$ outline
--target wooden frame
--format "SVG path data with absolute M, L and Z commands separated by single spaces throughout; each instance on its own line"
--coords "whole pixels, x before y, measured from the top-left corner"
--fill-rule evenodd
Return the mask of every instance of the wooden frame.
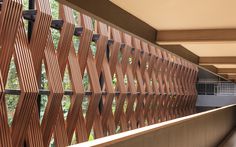
M 50 28 L 52 20 L 50 5 L 48 0 L 36 0 L 36 5 L 37 13 L 34 14 L 34 25 L 30 41 L 28 41 L 23 22 L 21 1 L 17 0 L 7 0 L 3 2 L 0 17 L 0 44 L 1 48 L 0 59 L 0 144 L 8 147 L 25 145 L 34 147 L 48 146 L 53 136 L 55 141 L 56 146 L 66 146 L 70 144 L 75 133 L 77 143 L 87 141 L 92 131 L 95 138 L 103 137 L 117 133 L 127 131 L 183 116 L 195 113 L 195 105 L 197 96 L 197 92 L 195 86 L 198 71 L 197 66 L 159 47 L 137 37 L 112 28 L 101 22 L 96 21 L 96 28 L 94 29 L 92 18 L 84 14 L 80 14 L 80 20 L 74 20 L 72 9 L 64 5 L 60 4 L 59 8 L 60 19 L 63 24 L 60 30 L 60 37 L 57 50 L 54 45 Z M 7 120 L 7 112 L 5 102 L 5 91 L 10 63 L 13 56 L 16 65 L 18 78 L 20 83 L 20 97 L 15 111 L 12 126 L 9 126 Z M 40 90 L 39 87 L 41 83 L 42 64 L 45 64 L 49 87 L 49 93 L 48 100 L 42 122 L 40 124 L 38 113 L 37 98 Z M 65 91 L 62 84 L 66 69 L 68 67 L 72 90 L 70 99 L 71 104 L 65 120 L 61 103 Z M 76 33 L 80 38 L 79 48 L 77 53 L 73 43 L 73 37 Z M 83 114 L 82 103 L 85 96 L 88 96 L 89 102 L 85 115 Z M 88 91 L 84 88 L 83 83 L 86 73 L 89 78 L 89 86 Z M 93 54 L 91 47 L 90 47 L 92 41 L 96 44 L 96 54 Z M 78 27 L 75 26 L 75 21 L 81 21 L 81 26 L 78 34 Z M 98 108 L 101 103 L 102 108 Z M 94 30 L 97 30 L 96 35 Z

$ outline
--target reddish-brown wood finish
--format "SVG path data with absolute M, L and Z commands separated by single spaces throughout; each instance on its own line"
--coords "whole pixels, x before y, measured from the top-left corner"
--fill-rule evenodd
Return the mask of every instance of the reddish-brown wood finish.
M 108 26 L 102 22 L 96 21 L 86 15 L 80 14 L 80 20 L 74 20 L 72 8 L 59 4 L 59 19 L 63 19 L 63 25 L 60 31 L 60 35 L 59 42 L 56 49 L 54 45 L 50 26 L 52 22 L 51 10 L 49 0 L 36 0 L 36 7 L 37 11 L 30 41 L 28 41 L 22 15 L 22 5 L 21 0 L 4 0 L 2 6 L 0 16 L 0 45 L 1 49 L 0 56 L 0 146 L 8 147 L 15 146 L 21 146 L 25 144 L 30 147 L 37 147 L 48 146 L 53 136 L 56 146 L 63 146 L 71 145 L 75 133 L 77 143 L 83 142 L 88 140 L 91 134 L 98 138 L 117 133 L 138 128 L 187 115 L 196 113 L 195 106 L 197 96 L 197 92 L 195 84 L 197 80 L 198 68 L 197 66 L 159 47 L 141 39 Z M 5 96 L 5 90 L 9 71 L 9 67 L 12 57 L 15 63 L 20 86 L 20 94 L 11 126 L 8 125 L 8 120 Z M 50 93 L 41 124 L 39 119 L 38 110 L 37 99 L 41 82 L 42 65 L 45 64 Z M 66 68 L 68 68 L 72 91 L 70 98 L 70 107 L 65 120 L 61 103 L 64 95 L 63 80 L 65 74 Z M 73 41 L 74 32 L 76 28 L 75 21 L 82 25 L 82 34 L 79 36 L 80 42 L 77 54 Z M 86 96 L 89 100 L 86 114 L 83 114 L 82 103 L 88 89 L 91 94 Z M 90 48 L 95 32 L 99 37 L 94 43 L 96 46 L 96 53 Z M 89 85 L 87 90 L 83 85 L 83 81 L 86 77 L 88 75 Z M 102 108 L 99 108 L 99 104 L 102 104 Z

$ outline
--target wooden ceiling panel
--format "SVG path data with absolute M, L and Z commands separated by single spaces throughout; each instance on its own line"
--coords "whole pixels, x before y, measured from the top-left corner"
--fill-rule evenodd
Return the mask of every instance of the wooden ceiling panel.
M 201 30 L 172 30 L 158 31 L 157 36 L 157 41 L 158 43 L 165 42 L 203 42 L 222 41 L 236 41 L 236 29 L 203 29 Z
M 219 74 L 233 73 L 236 74 L 236 68 L 220 68 L 217 70 Z
M 209 70 L 209 71 L 213 71 L 211 72 L 217 73 L 218 71 L 218 69 L 213 65 L 203 65 L 201 66 Z
M 110 1 L 137 17 L 144 21 L 158 30 L 169 30 L 204 29 L 213 29 L 230 28 L 234 28 L 236 25 L 236 21 L 235 17 L 236 11 L 235 7 L 236 5 L 236 0 L 229 0 L 225 1 L 221 0 L 170 0 L 138 0 L 112 0 Z
M 199 62 L 199 64 L 205 65 L 220 64 L 236 64 L 236 57 L 200 57 Z

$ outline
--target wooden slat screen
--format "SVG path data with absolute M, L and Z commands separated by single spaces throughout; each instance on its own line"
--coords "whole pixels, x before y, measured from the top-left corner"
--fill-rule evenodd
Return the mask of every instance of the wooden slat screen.
M 60 37 L 56 48 L 54 45 L 51 30 L 51 26 L 53 22 L 49 0 L 36 0 L 36 13 L 32 14 L 34 23 L 31 38 L 28 42 L 28 40 L 23 21 L 25 17 L 23 11 L 23 5 L 21 0 L 4 0 L 1 7 L 0 22 L 0 125 L 0 146 L 4 147 L 19 146 L 32 146 L 36 147 L 49 146 L 53 136 L 56 146 L 65 146 L 70 145 L 75 134 L 77 143 L 83 142 L 88 140 L 91 133 L 96 138 L 98 138 L 113 134 L 138 128 L 195 113 L 195 105 L 197 97 L 197 93 L 195 85 L 197 79 L 198 67 L 195 65 L 157 46 L 135 36 L 122 32 L 103 23 L 95 20 L 84 14 L 80 14 L 79 20 L 74 19 L 72 9 L 64 5 L 59 6 L 59 18 L 63 24 L 60 30 Z M 20 94 L 11 126 L 8 124 L 7 115 L 5 92 L 9 68 L 12 57 L 14 58 L 20 87 Z M 39 116 L 37 100 L 40 90 L 42 67 L 43 63 L 45 65 L 49 88 L 48 102 L 41 123 Z M 63 88 L 63 80 L 65 73 L 67 67 L 68 69 L 72 89 L 70 97 L 70 107 L 65 120 L 61 103 L 66 91 Z M 82 108 L 82 102 L 86 95 L 89 98 L 88 107 L 84 115 Z M 73 35 L 79 36 L 79 45 L 78 50 L 73 43 Z M 88 92 L 82 82 L 86 79 L 85 75 L 88 75 Z M 91 48 L 91 42 L 96 43 L 96 54 Z M 80 27 L 75 26 L 77 20 Z

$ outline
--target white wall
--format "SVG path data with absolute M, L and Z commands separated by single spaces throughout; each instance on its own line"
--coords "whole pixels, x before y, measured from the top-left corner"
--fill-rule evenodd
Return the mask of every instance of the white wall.
M 197 106 L 216 107 L 224 106 L 232 104 L 236 104 L 236 96 L 223 96 L 207 95 L 199 95 L 197 100 L 197 104 L 196 104 Z

